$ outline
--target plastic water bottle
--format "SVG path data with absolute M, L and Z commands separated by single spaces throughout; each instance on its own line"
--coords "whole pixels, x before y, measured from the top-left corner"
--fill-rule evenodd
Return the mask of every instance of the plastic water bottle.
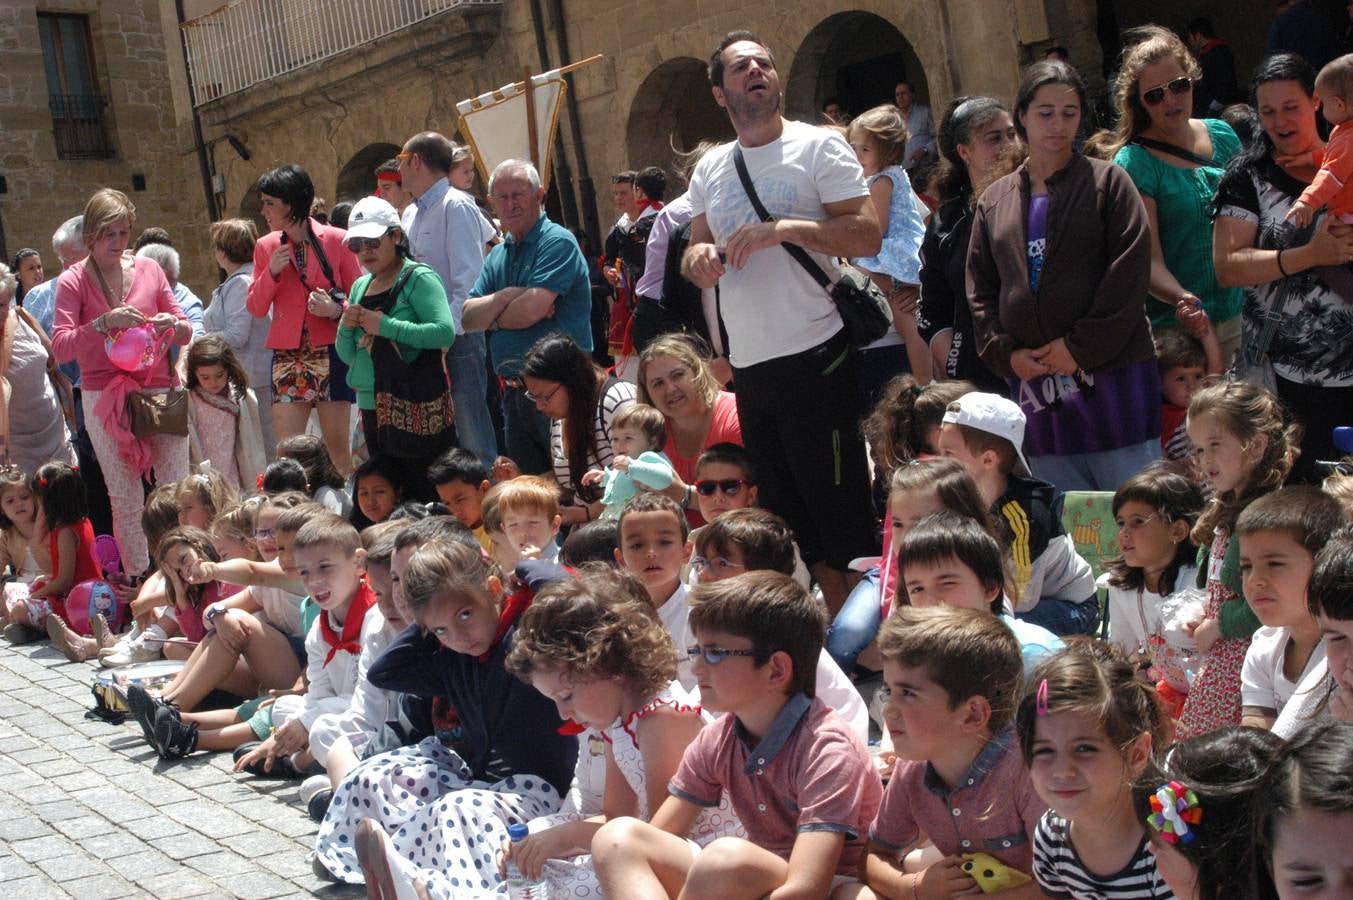
M 510 900 L 548 900 L 548 887 L 544 879 L 530 880 L 523 875 L 513 860 L 509 859 L 506 865 L 507 887 Z M 524 841 L 529 833 L 528 826 L 524 824 L 513 824 L 508 827 L 509 838 L 514 845 Z

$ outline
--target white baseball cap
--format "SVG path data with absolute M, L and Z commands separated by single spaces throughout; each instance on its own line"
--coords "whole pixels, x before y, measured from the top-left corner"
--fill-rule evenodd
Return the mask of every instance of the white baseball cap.
M 970 392 L 951 405 L 942 418 L 943 423 L 964 425 L 1008 440 L 1013 446 L 1016 456 L 1013 474 L 1029 477 L 1033 476 L 1022 451 L 1026 419 L 1025 415 L 1016 402 L 997 394 L 981 392 Z
M 388 201 L 376 196 L 367 196 L 358 201 L 352 209 L 348 220 L 347 237 L 372 239 L 384 236 L 390 228 L 399 227 L 401 223 L 397 211 Z

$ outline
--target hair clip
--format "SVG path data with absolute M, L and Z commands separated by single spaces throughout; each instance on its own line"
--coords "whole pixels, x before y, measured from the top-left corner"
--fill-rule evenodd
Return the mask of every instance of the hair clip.
M 1035 710 L 1038 717 L 1042 717 L 1049 714 L 1049 686 L 1046 678 L 1040 682 L 1036 694 Z
M 70 468 L 72 472 L 78 474 L 80 470 L 78 465 L 71 465 Z
M 1147 823 L 1159 832 L 1162 839 L 1170 844 L 1191 842 L 1197 836 L 1188 826 L 1198 824 L 1202 817 L 1202 811 L 1196 794 L 1179 782 L 1173 780 L 1158 788 L 1149 801 L 1152 813 L 1147 816 Z
M 44 488 L 48 486 L 49 480 L 45 477 L 39 477 L 38 482 L 39 486 Z
M 261 491 L 264 487 L 264 474 L 260 473 L 256 479 L 256 488 Z

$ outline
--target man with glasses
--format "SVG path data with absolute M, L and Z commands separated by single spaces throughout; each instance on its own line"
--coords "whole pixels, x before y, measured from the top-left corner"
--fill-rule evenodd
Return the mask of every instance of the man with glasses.
M 461 446 L 473 453 L 486 466 L 492 466 L 498 452 L 493 423 L 487 405 L 486 345 L 482 333 L 465 333 L 461 320 L 464 303 L 483 266 L 485 244 L 493 232 L 471 195 L 451 186 L 447 178 L 453 163 L 454 145 L 438 132 L 428 131 L 410 137 L 398 157 L 400 188 L 413 198 L 402 219 L 414 258 L 429 265 L 440 276 L 445 287 L 457 335 L 445 358 L 455 408 L 457 437 Z
M 549 219 L 543 208 L 545 192 L 536 166 L 524 160 L 506 160 L 495 167 L 489 179 L 489 197 L 507 237 L 491 250 L 463 308 L 463 324 L 466 332 L 488 331 L 494 366 L 504 385 L 502 402 L 507 455 L 524 474 L 551 473 L 550 420 L 527 396 L 521 376 L 521 363 L 528 350 L 543 336 L 561 332 L 570 336 L 583 350 L 591 352 L 591 288 L 586 261 L 572 233 Z

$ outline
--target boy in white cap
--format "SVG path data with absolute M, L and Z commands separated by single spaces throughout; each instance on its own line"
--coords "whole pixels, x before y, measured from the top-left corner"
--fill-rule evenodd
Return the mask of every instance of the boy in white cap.
M 942 454 L 961 463 L 973 478 L 999 527 L 1006 529 L 1009 558 L 1013 566 L 1015 615 L 1038 624 L 1058 635 L 1092 634 L 1099 615 L 1092 567 L 1076 552 L 1071 536 L 1066 533 L 1061 523 L 1062 497 L 1052 485 L 1032 476 L 1022 451 L 1026 416 L 1015 402 L 993 393 L 971 392 L 950 404 L 942 420 L 938 446 Z

